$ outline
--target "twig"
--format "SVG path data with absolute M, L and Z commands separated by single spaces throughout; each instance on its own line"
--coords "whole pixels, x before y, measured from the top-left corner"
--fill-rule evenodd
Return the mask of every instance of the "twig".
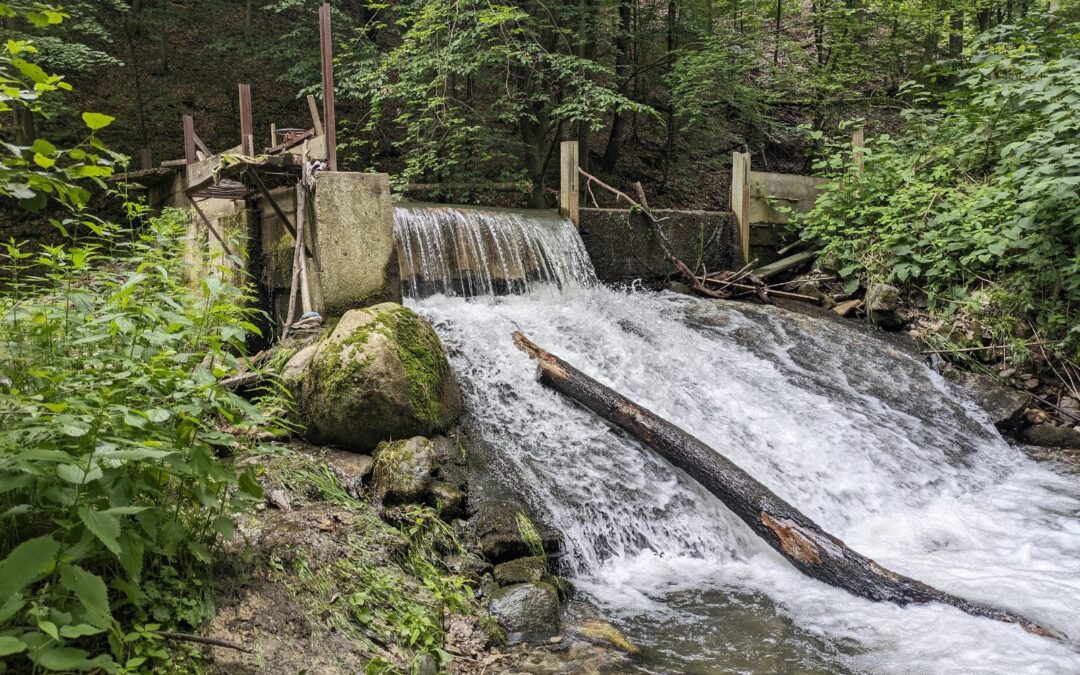
M 991 345 L 960 348 L 950 348 L 923 350 L 919 353 L 926 354 L 956 353 L 1000 349 L 1007 349 L 1012 346 L 1004 344 L 1002 345 Z M 1043 343 L 1037 342 L 1025 343 L 1025 347 L 1042 346 Z
M 154 633 L 168 640 L 183 641 L 209 645 L 231 649 L 249 654 L 254 653 L 253 649 L 237 643 L 218 638 L 209 637 L 186 633 L 181 633 L 162 631 L 154 631 Z

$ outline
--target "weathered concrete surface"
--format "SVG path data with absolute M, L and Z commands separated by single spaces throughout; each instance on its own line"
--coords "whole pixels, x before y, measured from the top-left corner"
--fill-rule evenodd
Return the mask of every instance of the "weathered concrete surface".
M 393 229 L 393 215 L 388 174 L 376 174 L 336 172 L 319 172 L 316 179 L 314 252 L 318 265 L 316 303 L 326 315 L 339 315 L 350 309 L 388 301 L 399 302 L 401 298 L 399 273 Z
M 654 281 L 673 275 L 675 269 L 665 258 L 656 236 L 641 216 L 631 216 L 629 210 L 582 208 L 580 234 L 601 281 L 612 283 L 627 282 L 635 280 Z M 691 267 L 703 263 L 709 271 L 741 268 L 734 215 L 728 212 L 657 210 L 653 214 L 660 219 L 676 256 Z

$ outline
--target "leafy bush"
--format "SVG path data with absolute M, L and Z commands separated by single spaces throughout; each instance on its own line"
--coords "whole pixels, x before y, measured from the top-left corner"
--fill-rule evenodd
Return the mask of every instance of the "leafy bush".
M 835 259 L 849 291 L 876 279 L 898 283 L 912 295 L 925 295 L 932 310 L 962 311 L 987 319 L 1002 336 L 1033 318 L 1044 337 L 1065 341 L 1062 347 L 1074 354 L 1080 351 L 1080 194 L 1080 32 L 1076 25 L 1063 25 L 1041 17 L 1022 26 L 1003 26 L 979 38 L 965 65 L 951 76 L 951 88 L 937 93 L 922 85 L 906 85 L 915 107 L 907 112 L 907 127 L 895 137 L 879 136 L 868 141 L 864 172 L 854 170 L 850 147 L 837 149 L 817 166 L 832 178 L 811 213 L 795 220 L 804 238 L 824 245 L 827 256 Z
M 67 246 L 47 246 L 33 255 L 10 243 L 4 246 L 5 269 L 11 270 L 10 292 L 0 299 L 0 419 L 0 518 L 4 525 L 0 540 L 0 599 L 0 654 L 22 654 L 40 668 L 59 670 L 98 668 L 116 670 L 108 655 L 90 656 L 104 647 L 99 637 L 108 637 L 113 656 L 123 659 L 130 650 L 120 618 L 146 623 L 155 608 L 142 583 L 149 576 L 157 584 L 169 575 L 184 577 L 211 561 L 211 550 L 233 533 L 232 515 L 261 491 L 250 474 L 238 476 L 215 458 L 215 448 L 233 449 L 237 437 L 217 429 L 224 422 L 240 427 L 267 423 L 250 403 L 218 386 L 217 379 L 235 370 L 245 334 L 251 330 L 244 292 L 211 275 L 192 288 L 181 279 L 184 214 L 170 211 L 138 233 L 99 223 L 93 238 Z M 22 284 L 18 271 L 32 261 L 45 276 Z

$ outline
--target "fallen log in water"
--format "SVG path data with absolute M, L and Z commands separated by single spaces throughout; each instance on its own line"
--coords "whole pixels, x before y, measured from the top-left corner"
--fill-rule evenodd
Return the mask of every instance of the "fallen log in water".
M 808 576 L 872 601 L 888 601 L 902 606 L 935 602 L 951 605 L 971 615 L 1016 624 L 1037 635 L 1063 638 L 1060 634 L 1016 613 L 958 597 L 887 569 L 853 550 L 775 494 L 728 459 L 689 433 L 626 398 L 536 345 L 520 332 L 515 332 L 512 337 L 518 347 L 538 361 L 541 383 L 565 395 L 631 434 L 690 476 L 718 498 L 795 567 Z

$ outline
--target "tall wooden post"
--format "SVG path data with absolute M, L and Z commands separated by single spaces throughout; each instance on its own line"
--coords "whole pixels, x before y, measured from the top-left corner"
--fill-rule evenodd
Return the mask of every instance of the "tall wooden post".
M 330 171 L 337 171 L 336 134 L 336 123 L 332 42 L 331 8 L 329 3 L 324 3 L 320 8 L 319 14 L 322 67 L 323 103 L 324 104 L 323 121 L 326 139 L 326 150 L 328 167 Z
M 560 148 L 560 186 L 559 209 L 560 214 L 569 219 L 578 228 L 580 221 L 579 206 L 579 178 L 578 141 L 562 141 Z
M 744 262 L 749 262 L 750 248 L 750 185 L 751 161 L 749 153 L 742 153 L 734 152 L 732 158 L 731 207 L 738 225 L 740 245 Z
M 154 168 L 152 155 L 149 147 L 142 147 L 140 150 L 140 169 L 146 170 Z
M 853 132 L 852 137 L 853 153 L 853 157 L 857 173 L 862 173 L 864 169 L 864 152 L 865 142 L 864 129 L 860 128 Z
M 197 161 L 196 146 L 193 118 L 191 115 L 182 115 L 184 140 L 185 162 L 187 165 L 193 164 Z
M 239 84 L 239 100 L 240 122 L 242 155 L 246 156 L 250 156 L 254 155 L 254 142 L 252 109 L 250 85 L 246 84 Z

